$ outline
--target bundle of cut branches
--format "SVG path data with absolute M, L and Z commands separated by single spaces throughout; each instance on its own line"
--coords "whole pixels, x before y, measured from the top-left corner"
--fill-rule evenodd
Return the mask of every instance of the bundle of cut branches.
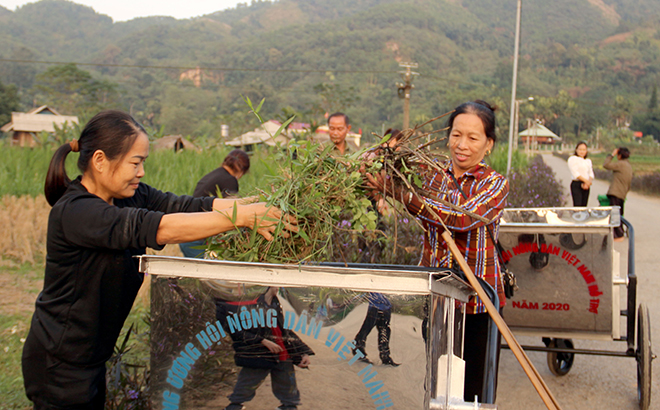
M 335 231 L 353 231 L 359 233 L 375 230 L 377 217 L 362 186 L 362 175 L 359 171 L 360 161 L 358 155 L 351 157 L 335 156 L 331 146 L 326 147 L 310 142 L 291 144 L 271 162 L 281 166 L 266 183 L 271 188 L 260 192 L 260 199 L 297 218 L 299 231 L 287 238 L 283 234 L 283 224 L 279 224 L 272 241 L 267 241 L 253 229 L 236 230 L 217 236 L 210 241 L 207 251 L 210 257 L 218 259 L 252 262 L 287 263 L 298 263 L 308 261 L 330 261 L 334 246 L 339 246 L 332 241 Z
M 408 193 L 419 198 L 428 198 L 484 222 L 490 222 L 481 216 L 468 211 L 440 197 L 439 193 L 430 189 L 424 182 L 434 175 L 439 175 L 443 178 L 448 178 L 448 170 L 449 158 L 445 155 L 433 151 L 431 147 L 442 142 L 446 141 L 446 137 L 439 133 L 445 132 L 448 128 L 442 128 L 422 133 L 420 129 L 450 114 L 449 112 L 410 129 L 403 130 L 396 136 L 386 135 L 381 139 L 381 144 L 367 156 L 371 162 L 369 172 L 385 175 L 382 196 L 392 195 L 402 203 Z

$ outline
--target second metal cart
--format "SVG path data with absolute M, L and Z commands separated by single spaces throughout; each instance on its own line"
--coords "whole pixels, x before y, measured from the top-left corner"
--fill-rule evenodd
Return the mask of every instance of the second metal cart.
M 632 225 L 620 216 L 618 207 L 598 207 L 594 208 L 542 208 L 506 209 L 502 217 L 499 240 L 504 250 L 503 255 L 509 269 L 516 274 L 519 288 L 504 311 L 505 321 L 516 334 L 541 337 L 545 346 L 522 346 L 526 351 L 546 351 L 548 364 L 552 373 L 558 376 L 566 375 L 572 367 L 575 354 L 616 356 L 634 358 L 637 362 L 638 397 L 641 410 L 649 409 L 651 394 L 651 363 L 653 359 L 649 313 L 644 303 L 637 305 L 636 295 L 637 279 L 634 261 L 634 231 Z M 627 227 L 628 235 L 627 273 L 621 274 L 619 254 L 613 247 L 612 231 L 621 221 Z M 622 351 L 575 349 L 571 339 L 584 339 L 626 342 L 627 348 Z M 621 292 L 625 292 L 626 302 L 621 302 Z M 625 317 L 625 325 L 621 325 L 621 317 Z

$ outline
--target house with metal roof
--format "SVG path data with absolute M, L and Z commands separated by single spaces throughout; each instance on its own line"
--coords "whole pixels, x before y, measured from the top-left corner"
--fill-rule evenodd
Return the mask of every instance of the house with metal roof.
M 527 129 L 522 131 L 518 134 L 522 141 L 526 145 L 544 144 L 546 145 L 550 144 L 561 143 L 562 138 L 553 133 L 553 132 L 539 122 L 535 120 L 532 125 Z
M 263 144 L 274 146 L 279 144 L 286 145 L 292 138 L 283 131 L 275 139 L 273 137 L 280 127 L 281 123 L 275 120 L 269 120 L 253 130 L 245 133 L 235 138 L 225 142 L 226 145 L 241 147 L 248 151 L 252 150 L 254 145 Z

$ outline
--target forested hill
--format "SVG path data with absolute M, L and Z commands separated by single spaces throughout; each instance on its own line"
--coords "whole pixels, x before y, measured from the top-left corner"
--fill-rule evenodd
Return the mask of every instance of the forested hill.
M 260 1 L 186 21 L 157 16 L 116 23 L 88 7 L 61 0 L 43 0 L 12 11 L 0 8 L 0 58 L 9 60 L 93 63 L 70 68 L 43 64 L 0 62 L 0 82 L 17 86 L 24 107 L 37 100 L 76 111 L 93 110 L 105 105 L 131 110 L 142 122 L 174 132 L 196 135 L 213 134 L 220 122 L 229 122 L 233 130 L 250 128 L 241 95 L 255 99 L 266 98 L 265 113 L 269 116 L 296 112 L 305 120 L 322 121 L 322 112 L 338 109 L 347 110 L 364 131 L 380 131 L 382 124 L 401 126 L 401 103 L 395 90 L 400 62 L 413 61 L 419 64 L 410 110 L 413 123 L 444 112 L 467 98 L 486 98 L 505 108 L 509 103 L 516 1 L 508 0 L 301 0 Z M 536 96 L 536 103 L 522 106 L 523 114 L 547 120 L 548 126 L 565 135 L 586 132 L 646 109 L 653 87 L 660 81 L 660 1 L 654 0 L 528 0 L 524 1 L 519 96 Z M 81 78 L 81 70 L 92 74 L 86 81 L 96 89 L 78 90 L 79 98 L 71 100 L 57 77 Z M 202 71 L 185 71 L 200 66 Z

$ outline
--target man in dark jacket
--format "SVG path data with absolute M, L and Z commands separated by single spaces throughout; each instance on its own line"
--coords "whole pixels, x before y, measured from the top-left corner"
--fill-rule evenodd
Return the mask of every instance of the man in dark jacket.
M 620 206 L 620 215 L 623 216 L 624 212 L 624 205 L 627 194 L 630 189 L 633 176 L 633 172 L 632 167 L 628 159 L 630 155 L 630 151 L 625 147 L 615 148 L 612 154 L 607 156 L 603 165 L 605 169 L 614 171 L 612 181 L 608 190 L 607 195 L 611 206 Z M 614 241 L 618 242 L 624 240 L 623 222 L 620 226 L 615 228 L 613 233 Z M 615 156 L 619 161 L 612 162 Z
M 259 386 L 270 373 L 273 393 L 282 404 L 277 409 L 286 410 L 295 410 L 300 403 L 300 395 L 296 383 L 294 364 L 302 368 L 307 368 L 310 363 L 309 356 L 315 354 L 294 332 L 283 327 L 283 312 L 277 297 L 278 287 L 269 287 L 267 291 L 252 302 L 238 302 L 216 301 L 216 316 L 229 331 L 235 352 L 234 358 L 236 365 L 242 367 L 232 393 L 229 397 L 230 403 L 224 410 L 243 410 L 243 404 L 253 399 Z M 240 313 L 247 312 L 251 314 L 250 321 L 254 316 L 252 310 L 260 312 L 263 318 L 263 323 L 250 323 L 250 329 L 234 327 L 228 323 L 231 318 L 241 318 Z

